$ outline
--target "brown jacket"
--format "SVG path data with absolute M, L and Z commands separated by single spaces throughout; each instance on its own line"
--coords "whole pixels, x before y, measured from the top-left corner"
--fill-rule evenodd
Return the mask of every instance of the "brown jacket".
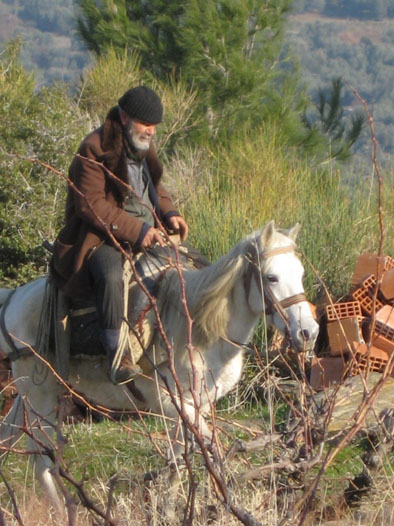
M 81 144 L 69 168 L 69 178 L 72 184 L 68 188 L 65 219 L 66 224 L 59 234 L 55 242 L 51 268 L 56 282 L 67 296 L 89 297 L 91 290 L 85 262 L 92 252 L 109 238 L 108 229 L 121 244 L 127 242 L 135 248 L 144 225 L 142 221 L 123 210 L 128 191 L 127 160 L 123 145 L 122 130 L 118 114 L 118 110 L 115 106 L 109 113 L 103 125 L 87 136 Z M 152 146 L 145 156 L 153 184 L 151 199 L 159 216 L 164 220 L 172 215 L 179 215 L 167 192 L 161 184 L 162 166 Z

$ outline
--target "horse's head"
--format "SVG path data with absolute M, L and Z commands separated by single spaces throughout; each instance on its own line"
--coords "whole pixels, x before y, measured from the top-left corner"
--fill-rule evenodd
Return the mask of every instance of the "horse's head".
M 247 257 L 250 261 L 249 270 L 246 276 L 246 282 L 249 306 L 256 313 L 265 313 L 276 328 L 288 337 L 292 346 L 298 350 L 312 350 L 320 328 L 313 317 L 309 304 L 306 300 L 302 281 L 304 273 L 303 267 L 295 252 L 295 241 L 299 228 L 298 224 L 286 233 L 276 231 L 273 220 L 266 225 L 253 237 Z M 256 286 L 251 286 L 253 281 Z

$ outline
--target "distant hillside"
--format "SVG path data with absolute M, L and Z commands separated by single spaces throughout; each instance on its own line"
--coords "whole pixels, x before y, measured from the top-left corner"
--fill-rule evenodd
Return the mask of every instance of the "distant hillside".
M 307 0 L 293 0 L 293 14 L 289 18 L 289 28 L 286 36 L 286 40 L 300 60 L 303 81 L 307 87 L 308 92 L 316 101 L 318 89 L 329 87 L 332 77 L 340 77 L 348 84 L 345 101 L 348 111 L 352 111 L 359 103 L 353 93 L 354 88 L 365 99 L 374 118 L 376 132 L 380 147 L 384 154 L 383 158 L 391 159 L 394 149 L 394 94 L 392 89 L 394 77 L 394 4 L 392 0 Z M 364 157 L 370 157 L 371 144 L 367 130 L 364 139 L 357 144 L 357 152 Z
M 68 82 L 74 82 L 88 63 L 90 59 L 87 51 L 77 37 L 74 27 L 74 0 L 1 0 L 0 5 L 0 49 L 5 42 L 17 37 L 21 38 L 23 45 L 21 58 L 27 69 L 35 72 L 37 85 L 49 84 L 57 80 Z

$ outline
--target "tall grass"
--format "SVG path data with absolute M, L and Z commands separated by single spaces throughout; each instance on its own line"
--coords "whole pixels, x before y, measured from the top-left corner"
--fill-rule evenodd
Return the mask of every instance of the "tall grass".
M 173 192 L 179 197 L 180 205 L 191 226 L 190 241 L 211 258 L 215 259 L 226 251 L 243 236 L 258 228 L 268 220 L 274 219 L 278 227 L 289 228 L 299 221 L 301 228 L 298 245 L 333 295 L 339 296 L 347 291 L 353 266 L 358 256 L 365 251 L 377 252 L 379 244 L 379 227 L 377 211 L 377 191 L 376 182 L 371 183 L 355 174 L 344 182 L 338 165 L 311 169 L 307 160 L 301 160 L 293 150 L 284 146 L 278 131 L 271 127 L 250 138 L 238 138 L 225 147 L 216 147 L 206 144 L 194 150 L 185 148 L 178 151 L 178 156 L 169 163 L 169 182 Z M 394 254 L 394 238 L 391 233 L 394 225 L 393 208 L 390 204 L 393 193 L 388 175 L 384 188 L 385 203 L 384 218 L 386 226 L 385 253 Z M 314 301 L 320 292 L 319 282 L 306 264 L 307 269 L 306 288 Z

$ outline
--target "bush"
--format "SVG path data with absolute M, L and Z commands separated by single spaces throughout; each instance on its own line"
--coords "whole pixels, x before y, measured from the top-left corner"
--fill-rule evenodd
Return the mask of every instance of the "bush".
M 2 140 L 0 155 L 0 249 L 2 256 L 0 263 L 0 279 L 6 284 L 14 284 L 26 281 L 45 271 L 47 256 L 41 245 L 44 239 L 53 240 L 61 222 L 64 208 L 65 183 L 59 176 L 35 162 L 36 158 L 54 167 L 64 174 L 79 142 L 87 130 L 87 119 L 70 99 L 64 86 L 45 88 L 38 92 L 34 92 L 34 76 L 27 73 L 18 62 L 19 44 L 15 42 L 9 45 L 1 57 L 0 68 L 0 133 Z
M 182 82 L 170 81 L 166 83 L 154 80 L 149 73 L 141 69 L 138 55 L 126 51 L 120 53 L 111 48 L 106 53 L 98 57 L 92 68 L 86 71 L 81 86 L 80 102 L 81 108 L 91 115 L 92 123 L 96 126 L 103 122 L 109 109 L 116 104 L 125 91 L 140 84 L 145 84 L 156 90 L 163 102 L 164 110 L 164 121 L 157 129 L 158 135 L 156 140 L 158 149 L 170 150 L 186 136 L 195 123 L 192 120 L 195 95 L 192 91 L 186 89 Z

